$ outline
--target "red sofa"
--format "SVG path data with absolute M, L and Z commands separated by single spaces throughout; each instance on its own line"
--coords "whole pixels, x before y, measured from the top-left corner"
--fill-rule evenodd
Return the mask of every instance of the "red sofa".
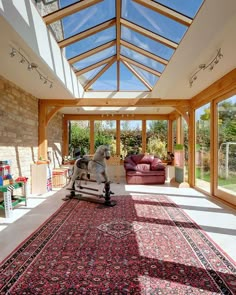
M 125 158 L 124 162 L 124 166 L 126 177 L 126 182 L 129 184 L 164 184 L 165 182 L 165 166 L 160 159 L 153 156 L 153 155 L 138 154 L 136 155 L 131 155 Z

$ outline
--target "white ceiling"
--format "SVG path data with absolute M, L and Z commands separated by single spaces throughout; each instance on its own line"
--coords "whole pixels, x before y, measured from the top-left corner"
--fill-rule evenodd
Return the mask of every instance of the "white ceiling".
M 173 56 L 161 77 L 153 90 L 146 99 L 151 98 L 174 99 L 189 99 L 235 68 L 236 68 L 236 0 L 206 0 Z M 71 99 L 75 97 L 68 91 L 58 79 L 53 78 L 53 88 L 50 88 L 46 85 L 42 85 L 42 81 L 36 77 L 37 73 L 28 71 L 23 65 L 9 55 L 11 47 L 16 44 L 22 48 L 26 56 L 37 64 L 41 72 L 46 76 L 48 75 L 52 77 L 52 73 L 47 65 L 42 62 L 5 20 L 1 15 L 0 18 L 0 34 L 1 38 L 0 47 L 0 56 L 1 60 L 0 75 L 11 81 L 26 91 L 39 98 L 44 99 L 54 98 L 61 99 Z M 83 107 L 77 108 L 65 108 L 61 111 L 67 114 L 80 114 L 84 113 L 89 114 L 96 113 L 105 114 L 109 113 L 120 114 L 136 113 L 141 114 L 166 114 L 172 112 L 174 108 L 168 107 L 155 106 L 157 107 L 129 109 L 122 107 L 113 110 L 99 107 L 88 109 Z M 197 70 L 200 64 L 207 63 L 212 60 L 220 47 L 223 57 L 213 70 L 214 71 L 204 70 L 198 73 L 198 78 L 194 83 L 192 87 L 189 86 L 189 79 L 193 73 Z M 99 93 L 99 97 L 107 98 L 109 93 Z M 91 98 L 95 96 L 93 92 Z M 85 96 L 90 97 L 89 93 Z

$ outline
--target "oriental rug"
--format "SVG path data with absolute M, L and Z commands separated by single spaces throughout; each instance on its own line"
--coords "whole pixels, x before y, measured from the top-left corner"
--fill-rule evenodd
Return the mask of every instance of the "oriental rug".
M 93 295 L 106 294 L 167 294 L 189 294 L 193 295 L 202 294 L 236 294 L 236 271 L 235 262 L 228 257 L 208 236 L 204 231 L 185 214 L 185 212 L 164 195 L 116 196 L 117 205 L 113 207 L 103 207 L 97 204 L 73 199 L 66 202 L 51 217 L 4 260 L 0 267 L 0 294 L 89 294 Z

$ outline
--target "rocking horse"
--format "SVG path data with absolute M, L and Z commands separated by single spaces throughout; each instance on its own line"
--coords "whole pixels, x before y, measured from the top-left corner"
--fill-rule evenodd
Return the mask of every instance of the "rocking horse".
M 71 190 L 70 195 L 66 196 L 65 200 L 73 198 L 78 198 L 76 199 L 92 202 L 103 204 L 106 206 L 115 206 L 116 202 L 110 200 L 110 195 L 114 193 L 110 189 L 110 183 L 106 167 L 106 161 L 104 161 L 109 159 L 111 154 L 109 145 L 100 145 L 97 149 L 92 159 L 86 156 L 83 157 L 76 160 L 73 167 L 73 172 L 67 189 Z M 87 185 L 87 182 L 95 182 L 100 185 L 100 184 L 104 183 L 104 187 L 102 193 L 98 194 L 99 190 L 91 187 L 85 186 L 82 186 L 82 181 L 85 181 L 85 184 Z M 102 202 L 93 198 L 82 196 L 85 194 L 91 196 L 95 196 L 99 198 L 105 198 L 104 202 Z M 75 189 L 76 181 L 78 181 L 77 185 L 79 189 Z M 95 176 L 95 179 L 92 179 L 91 176 Z M 96 191 L 97 193 L 93 193 L 90 191 Z

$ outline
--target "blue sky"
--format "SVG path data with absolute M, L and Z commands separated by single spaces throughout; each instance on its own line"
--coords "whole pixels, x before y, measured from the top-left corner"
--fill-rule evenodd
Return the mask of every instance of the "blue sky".
M 168 39 L 178 44 L 186 33 L 187 27 L 147 8 L 131 0 L 122 0 L 122 8 L 121 17 L 144 28 Z M 116 0 L 104 0 L 98 3 L 67 17 L 62 20 L 65 38 L 72 36 L 115 17 L 116 15 L 115 6 Z M 121 25 L 121 39 L 149 52 L 153 53 L 168 61 L 173 56 L 174 50 L 160 43 L 142 35 Z M 116 30 L 114 26 L 108 29 L 88 37 L 67 47 L 66 48 L 66 57 L 70 58 L 83 53 L 96 47 L 116 39 Z M 157 2 L 178 11 L 187 16 L 193 18 L 198 10 L 203 1 L 201 0 L 161 0 Z M 121 90 L 130 90 L 145 91 L 149 89 L 124 65 L 121 62 L 120 73 L 121 80 L 120 85 Z M 161 73 L 165 70 L 165 65 L 125 47 L 121 46 L 120 50 L 122 55 L 138 62 Z M 117 64 L 115 63 L 112 67 L 97 80 L 91 87 L 95 90 L 115 90 L 117 86 L 116 78 L 117 76 Z M 78 70 L 85 68 L 97 62 L 116 54 L 116 45 L 103 51 L 78 62 L 73 65 Z M 155 75 L 136 66 L 133 69 L 152 87 L 156 84 L 159 78 Z M 64 7 L 77 2 L 76 0 L 60 0 L 60 6 Z M 84 76 L 83 80 L 89 79 L 93 78 L 98 71 L 95 70 Z

